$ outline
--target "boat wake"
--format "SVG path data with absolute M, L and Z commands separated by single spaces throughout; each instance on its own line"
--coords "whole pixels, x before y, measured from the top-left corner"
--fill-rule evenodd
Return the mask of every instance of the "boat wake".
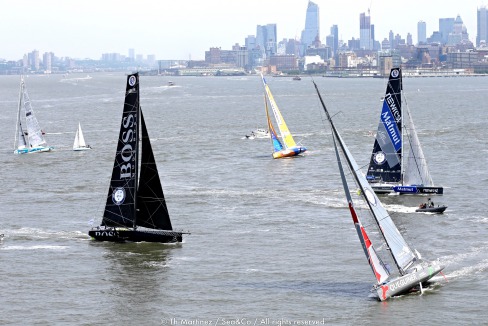
M 52 240 L 61 239 L 87 239 L 87 235 L 80 231 L 62 231 L 56 232 L 33 228 L 23 228 L 15 230 L 8 230 L 4 231 L 5 236 L 11 239 L 18 240 L 31 240 L 48 239 Z
M 20 251 L 27 250 L 50 250 L 54 251 L 59 250 L 64 250 L 69 248 L 69 246 L 49 245 L 34 245 L 30 246 L 14 245 L 10 245 L 12 246 L 8 246 L 0 247 L 0 250 L 16 250 Z

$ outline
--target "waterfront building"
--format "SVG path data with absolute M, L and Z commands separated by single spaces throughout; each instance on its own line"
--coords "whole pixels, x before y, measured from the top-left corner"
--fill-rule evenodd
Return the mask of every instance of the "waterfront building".
M 488 12 L 486 6 L 483 6 L 477 9 L 477 30 L 476 45 L 478 48 L 481 44 L 488 45 Z
M 440 18 L 439 21 L 439 32 L 441 36 L 441 40 L 442 44 L 447 44 L 448 42 L 449 34 L 453 32 L 455 20 L 454 18 Z
M 333 46 L 331 46 L 333 55 L 335 57 L 338 51 L 339 47 L 339 40 L 338 29 L 338 25 L 332 25 L 331 30 L 331 34 L 333 37 Z
M 272 55 L 277 54 L 277 29 L 276 24 L 268 24 L 266 25 L 258 25 L 256 35 L 256 45 L 260 50 L 263 58 L 268 58 Z
M 54 57 L 54 54 L 51 52 L 47 52 L 43 54 L 43 64 L 45 73 L 51 73 L 52 69 L 52 61 Z
M 426 29 L 426 22 L 422 21 L 419 21 L 417 25 L 417 40 L 418 40 L 417 44 L 424 44 L 428 41 L 427 40 L 426 34 L 427 36 Z

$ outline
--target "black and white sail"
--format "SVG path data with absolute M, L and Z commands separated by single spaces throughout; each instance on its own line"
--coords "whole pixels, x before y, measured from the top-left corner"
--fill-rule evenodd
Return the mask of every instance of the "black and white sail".
M 139 77 L 137 73 L 128 76 L 127 81 L 124 107 L 111 179 L 101 226 L 88 233 L 97 240 L 116 241 L 180 242 L 182 242 L 182 233 L 173 230 L 152 148 L 139 101 Z
M 402 73 L 400 68 L 392 68 L 390 73 L 383 103 L 372 153 L 366 178 L 377 193 L 386 193 L 393 192 L 405 194 L 443 194 L 443 187 L 434 186 L 427 164 L 413 121 L 411 113 L 403 97 Z
M 402 118 L 401 95 L 402 85 L 401 71 L 395 68 L 390 74 L 387 86 L 375 140 L 367 174 L 367 180 L 387 182 L 400 183 L 402 180 Z

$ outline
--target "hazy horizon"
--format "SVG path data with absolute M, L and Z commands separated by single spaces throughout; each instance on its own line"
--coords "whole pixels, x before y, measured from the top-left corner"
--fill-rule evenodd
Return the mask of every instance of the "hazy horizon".
M 231 1 L 219 0 L 170 2 L 153 0 L 128 1 L 107 0 L 97 1 L 91 0 L 79 1 L 47 0 L 43 1 L 29 0 L 22 1 L 2 0 L 4 15 L 0 21 L 1 30 L 0 41 L 3 45 L 0 54 L 0 59 L 19 60 L 25 54 L 37 49 L 41 55 L 45 52 L 51 52 L 60 57 L 100 59 L 103 53 L 119 53 L 128 56 L 128 49 L 133 48 L 136 54 L 155 55 L 158 60 L 171 59 L 184 59 L 203 60 L 206 51 L 211 47 L 220 47 L 226 51 L 236 43 L 243 45 L 247 35 L 256 35 L 256 25 L 277 24 L 277 42 L 287 38 L 299 39 L 304 28 L 308 0 L 241 0 Z M 459 14 L 465 25 L 470 39 L 475 44 L 477 29 L 477 8 L 488 5 L 486 0 L 465 0 L 462 6 L 439 0 L 432 1 L 410 0 L 407 5 L 402 1 L 386 3 L 372 0 L 359 1 L 347 0 L 332 3 L 324 0 L 314 0 L 320 10 L 320 39 L 324 43 L 332 25 L 338 25 L 340 39 L 346 41 L 353 38 L 359 39 L 359 15 L 370 8 L 371 23 L 375 25 L 375 39 L 380 42 L 389 35 L 390 30 L 406 39 L 408 33 L 412 34 L 413 42 L 417 44 L 417 22 L 426 21 L 427 37 L 438 30 L 439 18 L 455 18 Z

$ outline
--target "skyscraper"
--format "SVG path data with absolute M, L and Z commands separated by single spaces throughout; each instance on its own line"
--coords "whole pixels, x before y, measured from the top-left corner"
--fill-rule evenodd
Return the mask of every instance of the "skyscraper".
M 479 45 L 483 43 L 488 44 L 488 12 L 486 7 L 482 6 L 481 8 L 478 8 L 477 13 L 477 31 L 476 46 L 481 46 Z
M 263 58 L 268 58 L 272 55 L 277 54 L 277 31 L 276 24 L 269 24 L 265 25 L 257 25 L 256 42 L 256 47 L 259 47 Z
M 453 32 L 453 31 L 455 20 L 454 18 L 440 18 L 439 21 L 439 31 L 441 35 L 442 41 L 443 44 L 447 44 L 449 38 L 449 34 Z
M 366 16 L 366 14 L 361 12 L 360 17 L 360 48 L 363 49 L 368 50 L 372 50 L 373 48 L 373 44 L 371 32 L 371 26 L 370 15 Z
M 301 37 L 301 41 L 303 49 L 303 54 L 308 46 L 312 45 L 316 39 L 320 40 L 320 32 L 319 13 L 319 9 L 318 5 L 311 1 L 309 1 L 306 14 L 305 28 L 302 32 Z
M 418 44 L 424 44 L 427 42 L 426 33 L 426 23 L 423 21 L 419 21 L 417 25 L 417 32 L 418 40 Z
M 330 36 L 329 34 L 326 38 L 326 44 L 331 50 L 332 55 L 334 58 L 338 50 L 338 26 L 336 25 L 332 25 L 332 26 L 330 29 Z

